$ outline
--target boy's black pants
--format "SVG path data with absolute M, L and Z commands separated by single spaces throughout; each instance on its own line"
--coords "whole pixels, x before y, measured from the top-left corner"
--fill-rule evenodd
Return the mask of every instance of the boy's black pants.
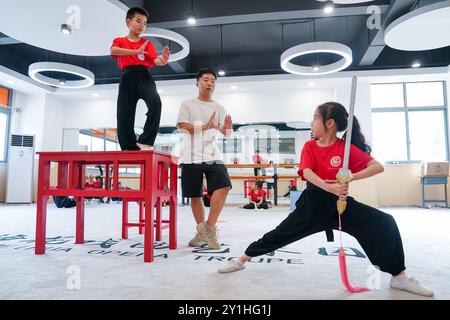
M 119 92 L 117 104 L 117 120 L 118 138 L 121 150 L 137 150 L 141 149 L 136 144 L 136 142 L 147 145 L 153 146 L 158 132 L 161 115 L 161 101 L 155 84 L 147 68 L 143 66 L 128 66 L 122 75 L 119 87 Z M 147 117 L 142 133 L 137 141 L 134 129 L 135 123 L 136 106 L 139 99 L 143 99 L 148 108 Z

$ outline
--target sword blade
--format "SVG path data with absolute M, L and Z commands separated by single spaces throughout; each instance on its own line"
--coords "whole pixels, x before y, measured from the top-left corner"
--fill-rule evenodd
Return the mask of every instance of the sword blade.
M 343 169 L 348 169 L 350 150 L 351 139 L 352 135 L 353 117 L 355 106 L 356 93 L 357 83 L 357 77 L 353 75 L 352 79 L 351 96 L 349 109 L 348 116 L 348 123 L 346 139 L 344 152 L 344 156 Z

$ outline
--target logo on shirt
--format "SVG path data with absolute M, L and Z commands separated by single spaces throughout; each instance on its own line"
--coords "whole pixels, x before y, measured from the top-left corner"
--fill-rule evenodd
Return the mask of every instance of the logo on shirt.
M 338 156 L 334 156 L 330 161 L 331 166 L 335 167 L 339 167 L 341 163 L 341 158 Z
M 139 54 L 138 57 L 139 60 L 144 61 L 145 59 L 145 55 L 143 54 Z

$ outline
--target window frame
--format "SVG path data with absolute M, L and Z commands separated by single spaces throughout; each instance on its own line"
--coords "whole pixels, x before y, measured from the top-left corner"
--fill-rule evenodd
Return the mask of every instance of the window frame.
M 1 86 L 0 84 L 0 87 L 5 89 L 8 90 L 8 105 L 3 107 L 0 107 L 0 113 L 5 114 L 7 118 L 5 131 L 5 140 L 4 153 L 5 157 L 4 160 L 0 159 L 0 164 L 7 164 L 8 162 L 9 150 L 9 144 L 11 132 L 10 133 L 11 123 L 11 114 L 12 102 L 13 90 L 7 87 Z
M 373 108 L 371 108 L 371 114 L 376 113 L 403 112 L 405 120 L 405 130 L 407 158 L 408 159 L 399 161 L 393 160 L 388 160 L 384 162 L 387 164 L 409 164 L 420 163 L 422 160 L 411 160 L 411 141 L 410 134 L 409 113 L 412 112 L 437 111 L 443 112 L 444 118 L 445 149 L 446 161 L 449 161 L 450 157 L 449 150 L 449 139 L 448 116 L 448 100 L 446 88 L 447 84 L 445 80 L 431 80 L 427 81 L 396 82 L 384 83 L 373 83 L 370 85 L 393 84 L 402 84 L 403 90 L 403 99 L 404 107 Z M 437 83 L 435 82 L 441 83 L 443 95 L 444 105 L 442 106 L 414 107 L 408 107 L 407 84 L 416 83 Z

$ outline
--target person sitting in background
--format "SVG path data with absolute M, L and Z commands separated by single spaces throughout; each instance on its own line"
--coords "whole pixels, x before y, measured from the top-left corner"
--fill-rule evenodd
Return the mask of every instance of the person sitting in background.
M 73 197 L 65 196 L 53 196 L 53 200 L 57 208 L 71 208 L 76 206 L 76 201 Z
M 92 175 L 90 175 L 88 180 L 85 184 L 85 189 L 99 189 L 103 188 L 103 179 L 102 177 L 98 175 L 95 178 L 95 182 Z M 103 197 L 86 197 L 86 199 L 90 200 L 95 198 L 96 199 L 97 199 L 101 202 L 99 203 L 104 203 Z
M 95 188 L 94 187 L 94 178 L 91 174 L 89 177 L 86 177 L 85 186 L 84 184 L 85 189 Z M 85 197 L 85 199 L 89 201 L 95 197 Z
M 94 178 L 91 174 L 89 177 L 86 177 L 85 186 L 85 188 L 93 188 L 94 186 Z
M 93 188 L 100 189 L 104 188 L 103 187 L 103 180 L 102 176 L 98 175 L 95 178 L 94 185 L 93 183 Z M 95 199 L 99 199 L 100 203 L 104 203 L 103 197 L 98 197 Z
M 242 208 L 247 209 L 269 209 L 268 205 L 266 201 L 266 192 L 261 188 L 262 186 L 262 181 L 258 181 L 256 182 L 255 182 L 254 186 L 250 191 L 248 195 L 249 200 L 248 204 L 243 206 Z
M 289 190 L 284 196 L 284 197 L 288 197 L 290 196 L 290 192 L 293 191 L 298 191 L 297 188 L 297 181 L 296 179 L 292 179 L 290 182 Z

